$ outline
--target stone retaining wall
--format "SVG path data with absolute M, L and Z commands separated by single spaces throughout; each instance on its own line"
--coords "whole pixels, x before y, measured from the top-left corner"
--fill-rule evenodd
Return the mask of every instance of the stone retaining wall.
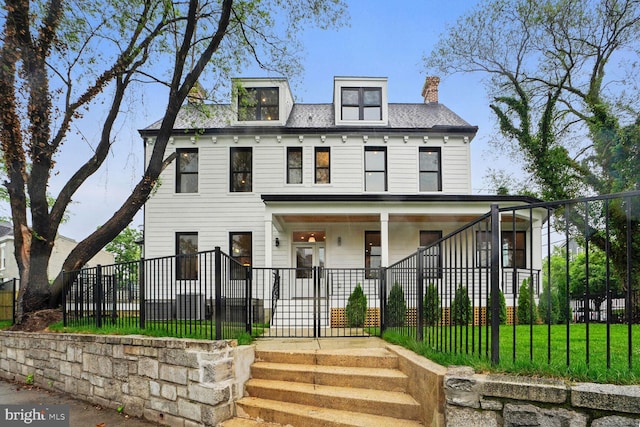
M 25 382 L 28 376 L 39 387 L 71 394 L 80 399 L 111 408 L 123 407 L 125 413 L 167 425 L 180 427 L 213 426 L 233 415 L 233 403 L 241 396 L 254 359 L 253 346 L 236 346 L 235 341 L 209 341 L 152 337 L 6 332 L 0 332 L 0 377 Z
M 449 368 L 444 380 L 446 403 L 445 411 L 446 425 L 450 427 L 462 426 L 467 427 L 537 426 L 588 427 L 640 427 L 640 386 L 622 386 L 586 383 L 568 384 L 562 381 L 539 379 L 501 375 L 485 375 L 475 374 L 471 368 Z

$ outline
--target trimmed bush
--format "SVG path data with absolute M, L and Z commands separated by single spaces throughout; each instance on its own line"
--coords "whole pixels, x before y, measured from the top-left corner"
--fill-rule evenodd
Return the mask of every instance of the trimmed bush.
M 470 299 L 466 287 L 461 287 L 456 290 L 455 296 L 453 300 L 451 305 L 451 309 L 452 321 L 454 325 L 468 325 L 472 319 L 472 308 Z
M 396 282 L 391 288 L 386 308 L 385 319 L 386 325 L 390 327 L 405 326 L 407 308 L 403 290 L 401 286 Z
M 517 318 L 518 324 L 532 324 L 537 322 L 537 316 L 538 314 L 535 301 L 532 294 L 529 278 L 522 280 L 518 297 Z
M 367 299 L 359 282 L 357 284 L 350 296 L 349 296 L 346 308 L 346 316 L 349 327 L 363 327 L 366 319 L 367 303 Z
M 499 304 L 500 306 L 499 321 L 501 325 L 505 325 L 507 321 L 507 314 L 506 301 L 503 293 L 500 289 L 499 294 Z M 490 292 L 487 303 L 487 314 L 486 316 L 488 324 L 491 324 L 492 314 L 491 310 L 492 302 L 492 295 Z
M 438 292 L 437 287 L 432 283 L 428 285 L 424 298 L 424 321 L 425 325 L 430 326 L 435 326 L 439 324 L 441 319 L 442 310 L 441 309 L 441 301 Z

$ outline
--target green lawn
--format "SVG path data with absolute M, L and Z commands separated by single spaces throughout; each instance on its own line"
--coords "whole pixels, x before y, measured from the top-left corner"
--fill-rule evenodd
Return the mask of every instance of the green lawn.
M 402 345 L 442 365 L 465 365 L 474 367 L 477 371 L 496 372 L 505 372 L 526 375 L 556 377 L 574 381 L 583 381 L 620 384 L 640 384 L 640 325 L 633 325 L 632 336 L 631 368 L 628 359 L 628 325 L 610 325 L 610 338 L 609 367 L 607 363 L 607 329 L 605 324 L 590 324 L 589 329 L 589 347 L 587 363 L 587 329 L 585 324 L 571 324 L 569 328 L 569 365 L 567 365 L 567 350 L 566 345 L 567 329 L 566 325 L 553 325 L 549 331 L 547 325 L 523 326 L 502 326 L 500 330 L 500 362 L 498 366 L 492 366 L 486 348 L 486 336 L 487 328 L 469 327 L 459 327 L 454 330 L 448 328 L 436 328 L 440 338 L 458 335 L 458 350 L 452 349 L 451 353 L 439 352 L 433 343 L 429 344 L 427 336 L 424 342 L 418 342 L 414 339 L 402 335 L 397 331 L 389 330 L 385 332 L 384 337 L 388 341 Z M 482 333 L 482 349 L 475 348 L 472 353 L 471 336 L 475 337 L 477 343 L 478 333 Z M 515 332 L 515 357 L 514 354 L 514 330 Z M 432 331 L 426 328 L 425 335 Z M 551 355 L 549 360 L 548 353 L 549 347 Z

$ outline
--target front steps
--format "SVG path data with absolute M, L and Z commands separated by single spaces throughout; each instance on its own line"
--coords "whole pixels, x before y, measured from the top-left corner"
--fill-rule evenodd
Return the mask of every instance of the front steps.
M 298 427 L 379 426 L 415 427 L 422 426 L 420 421 L 421 407 L 406 391 L 407 377 L 398 368 L 397 357 L 384 348 L 356 348 L 344 350 L 314 350 L 302 351 L 256 350 L 256 362 L 251 366 L 252 378 L 245 384 L 245 397 L 236 402 L 238 417 L 221 424 L 225 427 L 262 426 L 278 425 Z

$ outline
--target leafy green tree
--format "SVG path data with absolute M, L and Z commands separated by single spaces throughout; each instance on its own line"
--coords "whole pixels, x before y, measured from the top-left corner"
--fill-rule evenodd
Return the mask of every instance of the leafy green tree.
M 640 179 L 640 124 L 637 61 L 640 43 L 640 3 L 636 0 L 553 0 L 542 2 L 531 0 L 484 0 L 472 9 L 444 33 L 426 60 L 427 67 L 442 73 L 482 73 L 493 101 L 490 107 L 495 114 L 503 138 L 499 143 L 501 152 L 511 151 L 513 160 L 522 160 L 527 186 L 545 200 L 565 200 L 583 195 L 606 194 L 638 189 Z M 632 236 L 631 248 L 632 282 L 623 285 L 638 289 L 640 283 L 640 204 L 637 199 L 624 202 L 613 202 L 607 207 L 610 217 L 608 224 L 611 237 L 609 249 L 613 268 L 621 275 L 627 264 L 626 231 Z M 605 249 L 607 244 L 602 224 L 586 224 L 578 206 L 565 224 L 558 221 L 559 229 L 584 230 L 593 245 Z M 625 210 L 630 203 L 633 208 L 629 226 Z
M 518 298 L 517 317 L 518 324 L 529 324 L 536 323 L 538 311 L 537 310 L 535 301 L 533 297 L 530 278 L 528 278 L 523 280 L 520 286 Z
M 390 291 L 386 308 L 386 314 L 385 319 L 388 327 L 392 327 L 405 326 L 407 307 L 402 287 L 396 282 L 392 287 Z
M 346 316 L 349 327 L 363 327 L 366 319 L 367 307 L 367 299 L 359 282 L 357 284 L 348 299 L 346 309 Z
M 499 314 L 499 318 L 500 324 L 504 325 L 507 321 L 507 313 L 506 302 L 504 294 L 500 289 L 499 291 L 499 305 L 500 309 Z M 489 293 L 487 304 L 487 320 L 488 324 L 491 324 L 492 317 L 492 313 L 491 309 L 492 305 L 492 295 L 493 294 Z
M 140 260 L 141 250 L 140 242 L 142 238 L 142 232 L 134 228 L 128 226 L 123 230 L 109 243 L 105 246 L 105 250 L 115 255 L 115 263 L 123 263 Z
M 473 317 L 472 306 L 466 287 L 461 287 L 456 290 L 455 296 L 451 304 L 452 319 L 453 325 L 468 325 L 471 321 Z
M 538 314 L 539 318 L 542 319 L 545 324 L 554 324 L 558 323 L 560 312 L 560 307 L 557 289 L 550 289 L 549 285 L 547 284 L 543 286 L 543 292 L 539 295 Z
M 542 271 L 543 275 L 543 291 L 550 287 L 552 296 L 556 294 L 558 302 L 558 314 L 557 323 L 564 323 L 572 321 L 572 313 L 570 305 L 570 291 L 567 290 L 567 264 L 566 260 L 568 256 L 566 252 L 566 248 L 556 247 L 553 251 L 549 259 L 543 260 L 543 267 Z M 542 295 L 540 298 L 542 304 Z
M 435 326 L 439 324 L 442 316 L 441 301 L 436 285 L 430 283 L 427 288 L 425 293 L 423 306 L 424 314 L 424 321 L 427 326 Z
M 18 304 L 18 322 L 25 313 L 59 304 L 63 287 L 61 274 L 50 287 L 47 278 L 47 268 L 58 229 L 68 207 L 85 181 L 100 169 L 117 139 L 116 131 L 122 123 L 123 103 L 138 100 L 141 87 L 166 95 L 166 106 L 157 137 L 141 178 L 122 205 L 94 232 L 78 243 L 63 263 L 63 271 L 76 271 L 123 230 L 151 195 L 160 174 L 175 159 L 175 153 L 165 157 L 165 152 L 178 112 L 198 81 L 213 89 L 205 98 L 212 99 L 229 79 L 249 63 L 258 63 L 261 68 L 287 76 L 299 71 L 300 33 L 313 24 L 325 29 L 345 22 L 345 6 L 341 0 L 305 0 L 301 2 L 214 0 L 175 2 L 152 0 L 73 2 L 62 1 L 18 2 L 6 0 L 1 10 L 3 33 L 0 43 L 0 144 L 6 167 L 6 186 L 14 231 L 14 249 L 22 283 Z M 51 177 L 58 172 L 57 161 L 71 154 L 77 167 L 54 197 L 55 201 L 50 208 L 47 196 Z M 92 154 L 84 159 L 76 159 L 73 145 L 79 143 L 75 130 L 90 125 L 97 137 L 82 142 L 92 147 Z M 90 114 L 96 107 L 101 114 Z

